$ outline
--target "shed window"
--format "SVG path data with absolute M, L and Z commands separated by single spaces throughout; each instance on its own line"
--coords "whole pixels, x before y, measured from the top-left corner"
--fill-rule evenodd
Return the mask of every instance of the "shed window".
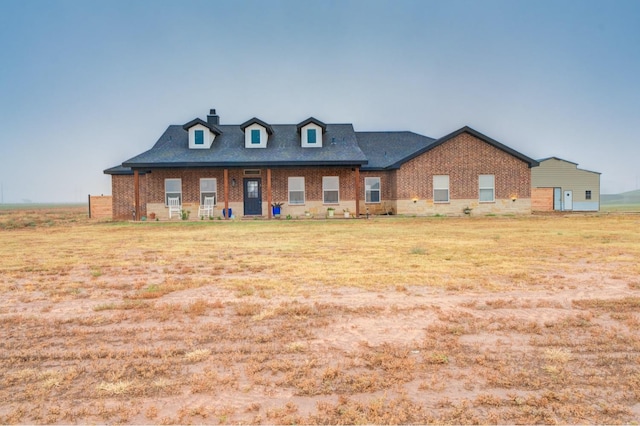
M 194 144 L 199 145 L 203 145 L 204 143 L 204 131 L 202 130 L 195 130 L 194 133 Z
M 305 203 L 305 181 L 304 177 L 288 177 L 288 184 L 289 204 L 296 205 L 301 205 Z
M 495 202 L 495 175 L 479 175 L 479 202 Z
M 251 132 L 251 143 L 254 144 L 260 144 L 260 130 L 258 129 L 252 129 Z
M 178 197 L 180 200 L 180 204 L 182 204 L 182 200 L 181 179 L 179 178 L 172 178 L 170 179 L 165 179 L 165 205 L 169 206 L 168 205 L 168 198 L 171 197 L 173 198 Z
M 333 177 L 323 176 L 323 204 L 335 204 L 339 203 L 339 177 L 335 176 Z
M 217 182 L 216 178 L 200 178 L 200 204 L 202 205 L 206 204 L 204 202 L 205 197 L 214 197 L 214 206 L 217 202 Z
M 433 197 L 434 203 L 449 203 L 449 175 L 434 175 L 433 178 Z
M 592 198 L 592 191 L 590 190 L 586 190 L 585 193 L 585 199 L 587 200 L 591 200 Z
M 380 177 L 365 177 L 365 203 L 380 203 Z

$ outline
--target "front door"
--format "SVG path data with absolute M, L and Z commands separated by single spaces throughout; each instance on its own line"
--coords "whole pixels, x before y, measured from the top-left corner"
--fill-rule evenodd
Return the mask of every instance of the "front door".
M 257 178 L 244 178 L 244 215 L 262 215 L 262 208 L 261 185 L 261 179 Z
M 565 191 L 564 192 L 564 210 L 570 211 L 573 210 L 572 192 L 571 190 L 567 190 Z

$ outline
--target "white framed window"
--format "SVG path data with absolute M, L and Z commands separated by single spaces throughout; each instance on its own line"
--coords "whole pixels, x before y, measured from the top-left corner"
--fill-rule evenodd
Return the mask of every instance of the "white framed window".
M 339 177 L 335 176 L 324 176 L 322 181 L 323 187 L 323 204 L 339 204 Z
M 449 196 L 449 175 L 433 175 L 433 197 L 434 203 L 447 203 L 450 201 Z
M 288 177 L 288 200 L 289 204 L 296 205 L 300 205 L 305 204 L 305 177 Z
M 479 175 L 479 202 L 495 202 L 495 175 Z
M 214 205 L 218 204 L 217 203 L 217 178 L 200 178 L 200 204 L 202 205 L 206 204 L 204 202 L 205 197 L 214 197 Z
M 170 197 L 175 198 L 173 197 L 178 197 L 180 201 L 180 205 L 182 205 L 182 195 L 181 178 L 169 178 L 165 180 L 165 205 L 169 206 L 168 205 L 168 198 Z
M 381 199 L 380 194 L 380 177 L 365 177 L 365 203 L 380 203 Z

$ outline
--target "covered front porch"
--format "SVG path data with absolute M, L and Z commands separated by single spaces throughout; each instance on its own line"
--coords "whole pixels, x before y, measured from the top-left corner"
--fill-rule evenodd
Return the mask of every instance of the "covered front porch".
M 161 168 L 144 171 L 145 184 L 141 186 L 139 170 L 133 169 L 133 184 L 135 219 L 139 221 L 144 217 L 160 220 L 181 220 L 182 215 L 174 213 L 170 215 L 167 201 L 169 196 L 179 197 L 181 211 L 191 219 L 223 219 L 252 217 L 270 219 L 275 218 L 272 206 L 277 204 L 281 206 L 280 215 L 284 217 L 324 217 L 332 208 L 336 217 L 342 217 L 347 210 L 350 217 L 358 217 L 361 212 L 362 186 L 359 166 L 347 166 L 259 168 L 204 168 L 195 169 Z M 215 202 L 211 215 L 200 217 L 199 212 L 205 196 L 214 196 Z

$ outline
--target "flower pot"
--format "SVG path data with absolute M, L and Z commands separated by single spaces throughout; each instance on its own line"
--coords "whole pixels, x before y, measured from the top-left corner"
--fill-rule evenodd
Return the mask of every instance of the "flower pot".
M 334 210 L 328 210 L 328 217 L 333 217 L 334 215 Z
M 280 216 L 281 212 L 281 207 L 279 206 L 272 206 L 272 214 L 275 216 Z
M 350 212 L 346 211 L 348 212 L 344 212 L 344 218 L 350 218 Z

